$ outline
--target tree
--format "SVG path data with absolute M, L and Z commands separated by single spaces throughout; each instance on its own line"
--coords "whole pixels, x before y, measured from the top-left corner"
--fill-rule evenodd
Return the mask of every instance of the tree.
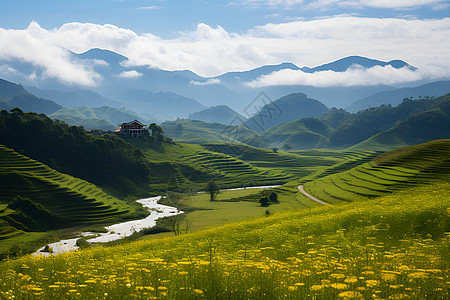
M 283 150 L 284 149 L 287 151 L 292 149 L 292 147 L 288 144 L 284 144 L 283 146 Z
M 264 197 L 260 199 L 259 203 L 260 203 L 262 207 L 266 207 L 269 206 L 269 199 L 266 197 Z
M 277 147 L 273 147 L 272 150 L 275 154 L 276 153 L 278 152 L 278 148 Z
M 272 192 L 269 197 L 269 198 L 271 202 L 278 203 L 278 195 L 274 192 Z
M 210 201 L 215 201 L 217 195 L 219 194 L 220 190 L 220 186 L 216 181 L 212 180 L 208 182 L 205 189 L 210 195 Z
M 156 124 L 154 123 L 150 123 L 152 124 L 148 125 L 148 128 L 151 132 L 151 136 L 156 139 L 160 141 L 163 139 L 163 134 L 164 132 L 162 128 Z

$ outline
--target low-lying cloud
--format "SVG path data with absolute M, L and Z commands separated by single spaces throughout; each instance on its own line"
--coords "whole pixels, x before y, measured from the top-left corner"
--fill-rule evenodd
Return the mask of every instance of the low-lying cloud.
M 135 70 L 130 70 L 132 71 L 124 71 L 119 74 L 120 77 L 125 78 L 130 78 L 130 79 L 134 78 L 138 78 L 142 76 L 143 76 L 143 74 Z
M 191 80 L 190 83 L 192 85 L 208 85 L 219 84 L 221 83 L 220 79 L 209 79 L 207 80 L 202 82 L 198 81 Z
M 300 70 L 285 69 L 266 75 L 261 76 L 257 80 L 247 83 L 248 87 L 259 88 L 268 86 L 285 85 L 305 85 L 319 87 L 346 86 L 366 86 L 395 84 L 407 82 L 411 82 L 423 79 L 424 75 L 419 71 L 411 69 L 407 67 L 396 69 L 389 65 L 387 66 L 376 66 L 368 69 L 358 66 L 353 66 L 344 72 L 337 72 L 329 70 L 325 71 L 320 71 L 312 73 L 306 73 Z

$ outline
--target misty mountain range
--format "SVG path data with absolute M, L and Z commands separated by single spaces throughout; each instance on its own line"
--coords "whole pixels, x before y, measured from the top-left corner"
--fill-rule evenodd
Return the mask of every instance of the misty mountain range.
M 401 60 L 385 62 L 358 56 L 351 56 L 330 63 L 315 67 L 299 67 L 291 63 L 264 66 L 244 72 L 229 72 L 216 77 L 206 78 L 189 71 L 167 71 L 146 66 L 134 67 L 127 66 L 127 58 L 111 51 L 99 49 L 93 49 L 80 54 L 72 53 L 74 59 L 91 63 L 91 68 L 102 77 L 98 85 L 88 88 L 79 88 L 65 84 L 52 77 L 44 76 L 45 71 L 38 66 L 25 63 L 20 61 L 0 60 L 0 64 L 15 69 L 16 73 L 9 73 L 7 80 L 24 83 L 25 88 L 18 86 L 20 97 L 13 98 L 0 92 L 1 108 L 10 108 L 21 105 L 26 111 L 30 109 L 21 98 L 34 96 L 39 99 L 40 107 L 34 111 L 51 114 L 62 108 L 88 107 L 92 108 L 107 107 L 114 108 L 123 112 L 133 112 L 144 119 L 159 122 L 181 118 L 192 118 L 212 122 L 211 116 L 217 117 L 216 122 L 227 123 L 234 116 L 240 116 L 239 122 L 246 122 L 247 126 L 256 131 L 266 130 L 267 126 L 257 129 L 250 125 L 264 105 L 258 102 L 261 95 L 265 96 L 268 102 L 288 95 L 302 93 L 308 99 L 316 101 L 327 109 L 331 107 L 344 108 L 351 112 L 386 104 L 397 105 L 405 98 L 435 97 L 450 92 L 450 81 L 438 81 L 411 87 L 396 87 L 383 85 L 338 87 L 319 87 L 302 85 L 292 86 L 270 86 L 262 88 L 249 87 L 248 83 L 281 70 L 300 70 L 306 73 L 313 73 L 322 71 L 341 72 L 357 67 L 364 69 L 389 66 L 396 69 L 405 68 L 411 70 L 417 69 Z M 292 113 L 292 109 L 284 108 L 285 118 L 276 124 L 295 120 L 300 117 L 307 117 L 308 113 L 301 115 L 294 113 L 290 119 L 286 114 Z M 222 107 L 208 117 L 209 112 L 199 113 L 209 107 Z M 219 116 L 218 110 L 226 115 Z M 80 125 L 79 119 L 74 125 Z M 230 109 L 223 109 L 224 104 Z M 34 74 L 27 77 L 23 74 Z M 64 112 L 59 116 L 68 114 Z

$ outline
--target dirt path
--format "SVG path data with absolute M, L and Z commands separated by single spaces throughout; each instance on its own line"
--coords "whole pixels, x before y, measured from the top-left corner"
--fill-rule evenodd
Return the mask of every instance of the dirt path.
M 299 185 L 298 188 L 301 193 L 312 200 L 316 202 L 324 205 L 328 205 L 328 203 L 322 201 L 316 198 L 309 194 L 304 190 L 303 185 Z

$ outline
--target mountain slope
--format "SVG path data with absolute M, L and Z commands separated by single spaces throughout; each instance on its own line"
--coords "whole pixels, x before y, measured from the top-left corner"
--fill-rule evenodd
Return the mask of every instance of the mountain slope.
M 343 72 L 355 65 L 361 66 L 365 68 L 371 68 L 376 66 L 380 66 L 382 67 L 386 66 L 390 66 L 396 69 L 406 67 L 413 70 L 417 68 L 410 65 L 403 61 L 399 60 L 393 60 L 388 62 L 384 62 L 379 60 L 370 59 L 365 57 L 357 56 L 349 56 L 330 63 L 329 63 L 312 68 L 305 67 L 301 68 L 302 71 L 310 73 L 321 71 L 326 71 L 330 70 L 336 72 Z
M 265 145 L 264 139 L 257 133 L 242 126 L 229 126 L 218 123 L 209 123 L 197 120 L 178 120 L 176 121 L 167 121 L 162 123 L 161 126 L 165 133 L 165 135 L 177 141 L 182 142 L 199 144 L 212 143 L 243 143 L 255 146 L 261 147 Z
M 307 192 L 324 201 L 332 203 L 338 203 L 342 201 L 358 201 L 372 198 L 419 185 L 450 180 L 450 140 L 437 140 L 413 146 L 398 149 L 387 152 L 379 156 L 371 161 L 344 172 L 327 176 L 307 183 L 304 186 Z
M 49 90 L 44 90 L 31 86 L 30 86 L 25 88 L 30 92 L 40 97 L 53 100 L 59 104 L 64 107 L 80 107 L 78 106 L 95 107 L 108 106 L 117 108 L 119 107 L 123 107 L 123 104 L 104 97 L 92 91 L 86 90 L 67 91 Z
M 58 119 L 67 122 L 69 125 L 82 126 L 87 129 L 91 129 L 114 130 L 118 128 L 118 124 L 137 119 L 146 124 L 154 123 L 154 121 L 140 116 L 134 112 L 122 110 L 105 106 L 101 107 L 95 108 L 86 107 L 66 108 L 57 111 L 49 116 L 53 119 Z
M 355 112 L 372 107 L 376 107 L 385 104 L 390 104 L 394 106 L 399 104 L 406 98 L 436 97 L 450 92 L 450 81 L 438 81 L 430 83 L 411 88 L 404 88 L 381 92 L 362 99 L 355 102 L 346 108 L 349 112 Z
M 39 98 L 32 94 L 28 92 L 20 85 L 1 79 L 0 80 L 0 109 L 10 110 L 16 107 L 20 108 L 21 110 L 26 111 L 49 114 L 54 112 L 62 108 L 62 106 L 50 100 Z
M 205 109 L 205 106 L 194 99 L 181 96 L 171 92 L 154 92 L 146 90 L 130 89 L 126 89 L 116 96 L 115 100 L 123 103 L 126 108 L 133 111 L 137 111 L 146 117 L 160 120 L 182 118 L 188 117 L 189 114 Z
M 226 125 L 240 125 L 247 119 L 227 106 L 225 105 L 220 105 L 218 106 L 214 106 L 206 109 L 189 115 L 188 119 L 204 121 L 204 122 L 215 123 L 213 122 L 220 123 Z
M 308 98 L 305 94 L 299 93 L 291 94 L 271 102 L 266 101 L 261 103 L 257 103 L 257 100 L 254 104 L 256 108 L 260 105 L 265 105 L 255 113 L 256 114 L 249 118 L 244 124 L 244 126 L 257 132 L 261 132 L 278 124 L 293 121 L 300 118 L 314 117 L 319 115 L 328 111 L 328 108 L 320 102 L 316 100 Z
M 411 115 L 408 119 L 398 123 L 392 128 L 374 136 L 352 147 L 355 149 L 380 149 L 388 147 L 390 148 L 427 142 L 428 141 L 438 139 L 446 139 L 450 138 L 450 93 L 437 99 L 446 99 L 446 101 L 441 103 L 440 105 L 425 112 Z
M 332 145 L 336 146 L 353 145 L 361 142 L 377 134 L 390 129 L 398 122 L 404 121 L 415 114 L 424 113 L 430 110 L 442 108 L 446 111 L 447 106 L 450 101 L 450 95 L 446 95 L 435 99 L 405 100 L 396 107 L 386 105 L 361 111 L 356 114 L 336 128 L 335 132 L 330 137 L 330 141 Z M 436 132 L 436 134 L 446 134 L 447 132 L 437 128 L 426 127 L 427 123 L 421 124 L 430 131 L 428 132 Z M 444 136 L 439 137 L 444 139 Z
M 272 146 L 273 145 L 280 148 L 288 150 L 293 149 L 306 149 L 324 147 L 328 142 L 328 138 L 334 130 L 322 122 L 318 119 L 312 118 L 302 118 L 297 120 L 277 125 L 266 130 L 261 134 L 269 140 Z

